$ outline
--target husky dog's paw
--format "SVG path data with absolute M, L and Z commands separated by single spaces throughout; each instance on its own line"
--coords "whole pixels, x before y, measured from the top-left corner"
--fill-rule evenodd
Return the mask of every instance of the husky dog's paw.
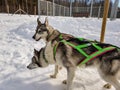
M 50 75 L 50 78 L 56 78 L 56 75 Z
M 104 85 L 104 88 L 109 89 L 112 87 L 111 84 L 108 83 Z
M 66 84 L 67 84 L 67 80 L 65 80 L 61 83 Z

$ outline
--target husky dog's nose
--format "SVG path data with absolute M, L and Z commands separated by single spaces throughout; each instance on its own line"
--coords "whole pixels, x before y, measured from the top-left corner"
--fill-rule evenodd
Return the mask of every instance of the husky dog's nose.
M 27 69 L 31 69 L 31 68 L 28 64 Z
M 35 39 L 35 35 L 31 38 Z
M 29 65 L 27 67 L 29 70 Z

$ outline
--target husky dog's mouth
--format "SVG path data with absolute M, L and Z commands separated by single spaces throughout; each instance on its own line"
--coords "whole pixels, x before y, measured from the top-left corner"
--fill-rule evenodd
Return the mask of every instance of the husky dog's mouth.
M 41 37 L 36 40 L 37 41 L 38 41 L 42 38 Z

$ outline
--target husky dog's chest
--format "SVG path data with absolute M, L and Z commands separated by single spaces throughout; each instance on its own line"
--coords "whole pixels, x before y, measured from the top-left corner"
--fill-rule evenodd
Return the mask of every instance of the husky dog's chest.
M 50 64 L 56 63 L 55 62 L 53 52 L 53 45 L 52 47 L 51 42 L 48 42 L 45 48 L 44 53 L 45 57 L 48 61 Z

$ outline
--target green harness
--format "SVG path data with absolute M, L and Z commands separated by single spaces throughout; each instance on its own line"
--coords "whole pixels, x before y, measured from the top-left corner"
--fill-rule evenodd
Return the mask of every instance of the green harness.
M 75 49 L 84 56 L 85 56 L 85 59 L 80 62 L 79 65 L 81 65 L 85 64 L 91 60 L 99 56 L 111 51 L 115 49 L 117 47 L 111 46 L 110 46 L 103 48 L 97 45 L 98 43 L 94 41 L 89 41 L 89 43 L 81 44 L 82 45 L 77 45 L 77 46 L 63 39 L 62 40 L 62 36 L 61 34 L 59 38 L 61 39 L 60 43 L 61 42 L 70 46 L 74 48 Z M 92 45 L 95 49 L 96 47 L 97 51 L 96 51 L 91 54 L 90 55 L 86 53 L 83 49 L 88 47 Z M 56 52 L 57 46 L 59 45 L 59 41 L 54 47 L 54 56 L 55 58 Z M 82 38 L 77 38 L 78 40 L 82 41 L 86 40 Z

